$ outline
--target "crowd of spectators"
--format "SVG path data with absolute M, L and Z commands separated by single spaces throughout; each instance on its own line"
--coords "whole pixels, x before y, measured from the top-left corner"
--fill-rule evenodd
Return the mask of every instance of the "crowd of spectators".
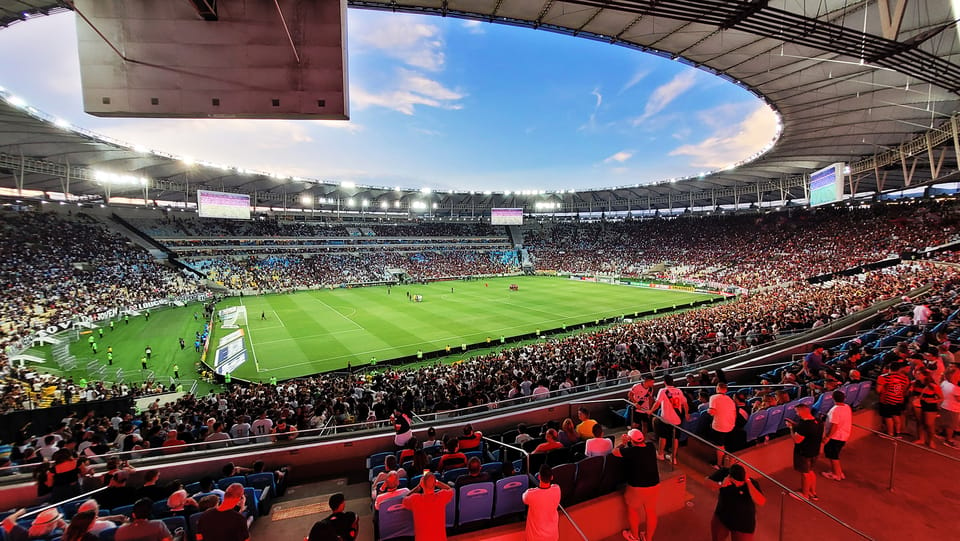
M 538 269 L 571 272 L 594 272 L 627 275 L 648 275 L 666 279 L 703 281 L 751 289 L 837 271 L 899 255 L 908 248 L 920 249 L 945 243 L 957 234 L 958 206 L 955 202 L 933 202 L 826 208 L 809 211 L 801 209 L 750 215 L 714 215 L 638 221 L 583 223 L 545 223 L 525 229 L 525 241 Z

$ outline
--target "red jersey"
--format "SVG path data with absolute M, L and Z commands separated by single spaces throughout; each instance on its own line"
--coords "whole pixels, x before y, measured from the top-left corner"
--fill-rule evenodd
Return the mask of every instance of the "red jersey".
M 877 381 L 878 385 L 881 390 L 879 399 L 880 403 L 894 405 L 902 404 L 905 400 L 907 391 L 910 384 L 909 380 L 905 375 L 898 373 L 888 373 L 880 375 Z

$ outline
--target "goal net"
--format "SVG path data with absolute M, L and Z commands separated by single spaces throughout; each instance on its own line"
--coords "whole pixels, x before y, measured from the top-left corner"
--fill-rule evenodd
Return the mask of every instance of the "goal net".
M 235 329 L 247 324 L 247 312 L 245 306 L 239 306 L 237 307 L 232 307 L 220 310 L 218 314 L 221 321 L 221 327 L 227 329 Z

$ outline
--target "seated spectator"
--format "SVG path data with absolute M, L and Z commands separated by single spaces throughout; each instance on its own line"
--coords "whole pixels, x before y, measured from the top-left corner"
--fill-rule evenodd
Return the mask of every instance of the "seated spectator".
M 182 516 L 186 518 L 192 514 L 199 511 L 200 507 L 197 501 L 193 498 L 189 497 L 185 489 L 180 488 L 172 493 L 167 499 L 167 506 L 172 514 L 176 516 Z M 219 498 L 215 495 L 211 495 L 219 504 Z
M 452 438 L 446 443 L 447 451 L 441 458 L 438 465 L 438 471 L 442 473 L 451 469 L 465 467 L 467 464 L 467 458 L 465 454 L 459 451 L 458 440 Z
M 77 512 L 68 525 L 62 537 L 62 541 L 99 541 L 99 536 L 91 531 L 97 519 L 97 515 L 93 512 L 87 511 L 82 512 Z
M 204 477 L 199 481 L 200 491 L 193 495 L 193 499 L 198 499 L 207 494 L 213 494 L 222 500 L 224 493 L 224 491 L 216 487 L 215 480 L 211 477 Z
M 442 441 L 437 439 L 436 429 L 432 426 L 427 429 L 427 435 L 423 443 L 423 449 L 431 448 L 437 446 L 442 446 Z
M 407 442 L 403 448 L 400 453 L 399 461 L 401 464 L 407 461 L 412 459 L 417 450 L 421 448 L 419 442 L 418 438 L 412 436 Z
M 3 520 L 2 525 L 7 539 L 11 541 L 24 541 L 31 539 L 48 538 L 56 531 L 66 528 L 66 523 L 59 511 L 55 508 L 50 508 L 38 514 L 34 519 L 29 528 L 25 528 L 17 522 L 22 515 L 26 513 L 26 509 L 20 509 Z
M 513 442 L 516 445 L 521 445 L 529 441 L 533 440 L 533 437 L 528 434 L 527 427 L 526 423 L 519 423 L 517 427 L 518 433 Z
M 244 504 L 244 486 L 238 483 L 233 483 L 226 489 L 221 503 L 218 507 L 204 511 L 197 523 L 196 541 L 228 540 L 233 541 L 248 541 L 250 537 L 246 517 L 236 509 Z
M 380 483 L 385 481 L 389 474 L 394 473 L 400 478 L 407 478 L 408 476 L 407 472 L 402 468 L 398 467 L 396 455 L 388 455 L 386 458 L 384 463 L 385 469 L 375 477 L 372 483 L 373 493 L 372 497 L 376 499 L 377 487 Z
M 159 476 L 159 470 L 151 469 L 144 472 L 144 483 L 136 492 L 137 499 L 144 498 L 148 498 L 154 501 L 160 501 L 166 499 L 169 494 L 169 489 L 165 486 L 158 484 Z
M 483 434 L 479 431 L 474 431 L 471 424 L 467 424 L 463 429 L 463 434 L 458 437 L 459 443 L 459 449 L 464 452 L 476 450 L 480 448 L 482 441 Z
M 577 426 L 577 431 L 581 439 L 586 440 L 593 437 L 593 428 L 597 423 L 595 420 L 591 419 L 590 411 L 585 407 L 580 407 L 578 410 L 578 415 L 580 422 Z
M 559 433 L 558 441 L 566 447 L 569 447 L 578 442 L 581 438 L 575 427 L 573 420 L 569 418 L 565 418 L 561 425 L 561 430 Z
M 144 498 L 137 501 L 134 505 L 132 521 L 121 526 L 116 532 L 115 541 L 172 541 L 172 536 L 165 523 L 160 520 L 151 520 L 153 501 Z
M 127 484 L 129 473 L 122 470 L 114 474 L 111 478 L 106 489 L 97 494 L 97 501 L 103 506 L 110 509 L 130 504 L 135 501 L 136 492 L 132 487 L 128 487 Z
M 532 454 L 545 453 L 557 449 L 565 448 L 562 443 L 560 443 L 558 434 L 556 430 L 551 428 L 546 431 L 545 437 L 546 441 L 540 444 L 533 450 Z
M 458 487 L 470 484 L 488 482 L 491 480 L 490 473 L 482 471 L 482 467 L 481 460 L 476 457 L 472 457 L 467 464 L 468 472 L 467 474 L 457 477 L 454 484 Z
M 400 487 L 399 479 L 400 479 L 396 472 L 391 472 L 387 477 L 385 482 L 379 494 L 377 494 L 374 503 L 374 509 L 379 510 L 381 503 L 386 500 L 409 493 L 409 489 Z
M 611 453 L 613 449 L 613 443 L 608 439 L 603 436 L 603 427 L 598 423 L 593 426 L 593 437 L 586 442 L 586 446 L 585 455 L 588 457 L 601 456 L 605 456 Z
M 99 517 L 100 509 L 98 502 L 94 499 L 88 499 L 81 504 L 77 510 L 77 513 L 88 512 L 92 512 L 97 519 L 92 525 L 89 532 L 96 535 L 105 530 L 114 528 L 127 521 L 129 517 L 122 515 L 112 515 Z
M 328 503 L 332 513 L 322 520 L 315 523 L 305 541 L 352 541 L 356 539 L 358 531 L 359 518 L 355 512 L 345 512 L 345 496 L 341 493 L 336 493 L 330 496 Z

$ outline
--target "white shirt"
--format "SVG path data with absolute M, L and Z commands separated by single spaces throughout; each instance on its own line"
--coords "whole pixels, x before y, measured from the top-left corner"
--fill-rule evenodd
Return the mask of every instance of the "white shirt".
M 835 404 L 829 411 L 827 415 L 827 422 L 830 426 L 826 433 L 829 434 L 835 425 L 836 430 L 830 438 L 836 440 L 845 442 L 849 439 L 852 428 L 852 411 L 849 405 L 845 404 Z
M 602 437 L 595 437 L 587 440 L 585 448 L 585 453 L 586 457 L 603 456 L 609 455 L 613 449 L 613 444 L 609 439 Z
M 916 305 L 913 312 L 913 319 L 915 323 L 919 325 L 927 323 L 932 312 L 930 308 L 926 305 Z
M 944 410 L 954 412 L 960 412 L 960 386 L 955 385 L 950 382 L 945 380 L 940 384 L 944 397 L 944 399 L 941 405 Z
M 736 404 L 730 397 L 724 394 L 713 394 L 709 400 L 709 408 L 714 410 L 712 423 L 711 426 L 716 432 L 725 433 L 731 432 L 735 428 L 736 420 Z
M 252 424 L 253 433 L 258 436 L 262 436 L 271 434 L 273 426 L 273 421 L 268 418 L 254 420 Z M 265 437 L 259 437 L 255 440 L 258 442 L 265 442 L 269 441 L 269 438 Z
M 659 414 L 665 422 L 674 425 L 680 425 L 682 421 L 680 414 L 683 405 L 687 402 L 683 392 L 675 387 L 665 387 L 658 392 L 656 402 L 661 403 L 660 412 Z
M 559 529 L 558 524 L 559 518 L 557 508 L 561 499 L 561 491 L 559 485 L 552 485 L 548 488 L 534 488 L 526 490 L 522 496 L 522 500 L 528 507 L 525 531 L 526 535 L 526 541 L 554 541 L 559 539 Z
M 652 397 L 652 392 L 643 382 L 634 384 L 628 394 L 628 398 L 638 407 L 639 411 L 646 413 L 648 412 L 651 405 L 650 401 Z

